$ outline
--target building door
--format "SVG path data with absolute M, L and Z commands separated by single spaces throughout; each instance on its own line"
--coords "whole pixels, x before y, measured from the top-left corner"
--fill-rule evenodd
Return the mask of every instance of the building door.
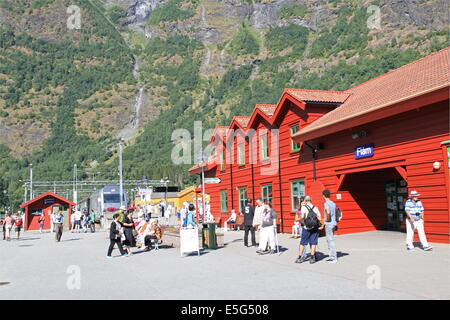
M 386 180 L 385 187 L 386 199 L 387 221 L 387 229 L 390 230 L 405 231 L 405 226 L 401 223 L 404 221 L 405 217 L 404 205 L 407 199 L 408 195 L 407 183 L 404 179 Z
M 397 172 L 395 168 L 390 167 L 382 169 L 371 170 L 347 174 L 343 182 L 338 190 L 343 200 L 346 201 L 344 212 L 344 219 L 341 224 L 342 228 L 347 228 L 353 232 L 362 232 L 376 230 L 399 230 L 401 225 L 399 220 L 404 215 L 399 205 L 399 197 L 403 195 L 403 191 L 407 192 L 407 187 L 404 182 L 400 183 L 402 176 Z M 313 196 L 313 202 L 323 213 L 320 201 L 322 188 Z M 338 201 L 338 205 L 345 206 Z M 388 213 L 390 218 L 388 223 Z

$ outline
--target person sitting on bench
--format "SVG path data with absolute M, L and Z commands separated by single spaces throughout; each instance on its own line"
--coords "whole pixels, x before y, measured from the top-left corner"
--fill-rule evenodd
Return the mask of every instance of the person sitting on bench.
M 237 216 L 235 211 L 236 210 L 232 209 L 230 218 L 226 221 L 225 222 L 224 226 L 226 231 L 228 231 L 228 223 L 235 223 L 236 221 Z
M 143 251 L 150 251 L 152 248 L 152 240 L 156 240 L 157 241 L 161 240 L 161 230 L 158 224 L 158 220 L 156 219 L 151 219 L 150 221 L 150 225 L 149 227 L 150 229 L 147 236 L 145 236 L 144 242 L 146 247 Z

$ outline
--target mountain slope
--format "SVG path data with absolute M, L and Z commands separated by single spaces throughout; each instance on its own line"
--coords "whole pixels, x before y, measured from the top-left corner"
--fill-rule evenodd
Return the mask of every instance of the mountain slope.
M 362 82 L 448 45 L 447 1 L 381 0 L 377 1 L 325 0 L 304 1 L 284 0 L 270 1 L 154 0 L 65 1 L 61 0 L 16 1 L 0 0 L 0 144 L 4 145 L 0 151 L 5 160 L 0 163 L 0 179 L 7 185 L 14 201 L 20 201 L 21 190 L 17 181 L 26 178 L 28 163 L 33 163 L 36 180 L 71 179 L 73 163 L 82 168 L 81 178 L 87 177 L 90 171 L 98 172 L 105 178 L 115 178 L 117 162 L 116 145 L 120 137 L 127 141 L 124 153 L 124 173 L 126 178 L 151 177 L 157 179 L 167 175 L 172 181 L 188 184 L 194 181 L 185 174 L 189 165 L 177 166 L 171 162 L 171 133 L 178 128 L 186 128 L 192 132 L 194 121 L 203 121 L 203 129 L 228 124 L 233 115 L 249 115 L 255 103 L 276 103 L 284 87 L 341 90 Z M 67 8 L 73 4 L 81 8 L 81 29 L 67 29 Z M 379 27 L 374 15 L 379 8 L 380 15 Z

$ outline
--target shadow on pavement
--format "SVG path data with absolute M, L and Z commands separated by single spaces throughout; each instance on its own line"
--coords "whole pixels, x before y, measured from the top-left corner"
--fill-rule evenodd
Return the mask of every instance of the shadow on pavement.
M 329 257 L 329 255 L 321 252 L 316 252 L 316 255 L 317 261 L 320 261 L 325 259 Z M 349 253 L 345 253 L 345 252 L 338 251 L 337 253 L 337 257 L 339 258 L 344 257 L 349 255 Z M 309 256 L 310 256 L 309 252 L 308 255 Z
M 29 238 L 25 237 L 23 237 L 18 240 L 23 241 L 29 241 L 42 239 L 39 237 L 33 237 L 35 238 L 31 237 Z

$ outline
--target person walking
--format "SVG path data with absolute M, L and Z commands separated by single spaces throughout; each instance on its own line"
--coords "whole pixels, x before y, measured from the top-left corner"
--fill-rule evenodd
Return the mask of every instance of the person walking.
M 276 245 L 275 236 L 277 224 L 276 226 L 276 219 L 277 217 L 276 212 L 273 208 L 272 204 L 267 201 L 264 204 L 264 210 L 262 216 L 259 247 L 257 251 L 258 254 L 265 254 L 269 253 L 271 254 L 275 253 Z M 269 247 L 267 250 L 267 246 Z
M 5 240 L 6 232 L 5 223 L 4 218 L 0 218 L 0 225 L 2 226 L 3 236 L 3 240 Z
M 41 213 L 41 214 L 38 220 L 39 225 L 40 229 L 40 233 L 44 232 L 43 231 L 45 221 L 45 217 L 44 213 Z
M 132 255 L 131 247 L 135 246 L 135 242 L 133 233 L 134 227 L 134 222 L 132 217 L 133 211 L 129 210 L 127 215 L 122 225 L 124 229 L 125 240 L 123 243 L 126 247 L 126 251 L 128 252 L 128 256 Z
M 113 215 L 113 221 L 111 222 L 109 238 L 110 238 L 110 244 L 108 248 L 107 254 L 107 258 L 112 258 L 111 254 L 115 245 L 117 245 L 118 248 L 120 252 L 121 256 L 127 256 L 127 255 L 122 246 L 121 240 L 122 234 L 123 236 L 123 231 L 122 227 L 118 221 L 119 215 L 117 213 Z
M 119 214 L 119 218 L 118 220 L 120 224 L 121 222 L 122 226 L 125 220 L 126 214 L 127 216 L 126 212 L 126 208 L 125 206 L 121 206 L 118 212 L 117 213 Z
M 50 223 L 50 232 L 53 233 L 55 228 L 53 227 L 55 227 L 53 222 L 54 220 L 54 214 L 52 208 L 49 209 L 52 211 L 50 211 L 48 215 L 49 215 Z M 72 231 L 74 227 L 74 221 L 72 221 Z M 70 217 L 74 217 L 73 215 Z
M 418 231 L 419 239 L 422 245 L 423 250 L 428 251 L 433 249 L 428 243 L 424 229 L 424 208 L 422 203 L 419 199 L 420 194 L 414 190 L 410 192 L 410 199 L 407 200 L 405 204 L 405 211 L 407 216 L 406 225 L 407 232 L 406 239 L 407 251 L 414 251 L 413 237 L 414 239 L 414 231 L 417 230 Z
M 324 189 L 322 193 L 323 197 L 325 201 L 324 206 L 324 213 L 325 229 L 327 244 L 328 245 L 329 257 L 326 261 L 329 263 L 336 263 L 338 259 L 337 260 L 337 255 L 336 248 L 334 240 L 334 232 L 337 224 L 336 217 L 336 205 L 330 198 L 331 193 L 328 189 Z
M 13 218 L 9 212 L 6 212 L 4 220 L 5 232 L 5 240 L 10 241 L 11 239 L 11 231 L 14 223 L 14 219 Z
M 72 232 L 73 234 L 75 227 L 75 215 L 76 209 L 70 216 L 70 232 Z M 52 227 L 53 229 L 53 223 L 51 223 Z M 49 220 L 52 221 L 53 221 L 53 219 Z
M 254 217 L 255 209 L 252 205 L 252 199 L 248 199 L 244 208 L 244 232 L 245 230 L 244 237 L 244 246 L 248 247 L 248 238 L 249 232 L 251 233 L 251 237 L 252 245 L 250 246 L 256 246 L 255 229 L 253 226 L 253 221 Z
M 55 236 L 57 242 L 60 242 L 62 236 L 63 230 L 63 222 L 64 217 L 61 210 L 60 209 L 57 213 L 57 214 L 54 215 L 53 220 L 56 236 L 56 238 Z
M 20 212 L 16 212 L 14 218 L 14 223 L 16 235 L 16 239 L 19 240 L 20 236 L 20 233 L 23 226 L 23 220 L 21 216 Z
M 300 263 L 306 261 L 306 257 L 303 253 L 305 246 L 310 245 L 311 255 L 310 264 L 317 262 L 316 252 L 316 248 L 318 243 L 318 237 L 319 229 L 321 229 L 321 218 L 320 213 L 317 207 L 312 204 L 312 200 L 310 196 L 306 196 L 304 200 L 304 204 L 301 208 L 301 213 L 300 220 L 303 225 L 298 257 L 295 262 Z
M 91 209 L 91 212 L 89 216 L 89 226 L 92 233 L 94 233 L 96 228 L 95 227 L 96 215 L 94 209 Z
M 74 219 L 75 223 L 74 232 L 78 233 L 81 232 L 81 224 L 82 214 L 79 209 L 77 209 L 74 214 L 75 215 Z

